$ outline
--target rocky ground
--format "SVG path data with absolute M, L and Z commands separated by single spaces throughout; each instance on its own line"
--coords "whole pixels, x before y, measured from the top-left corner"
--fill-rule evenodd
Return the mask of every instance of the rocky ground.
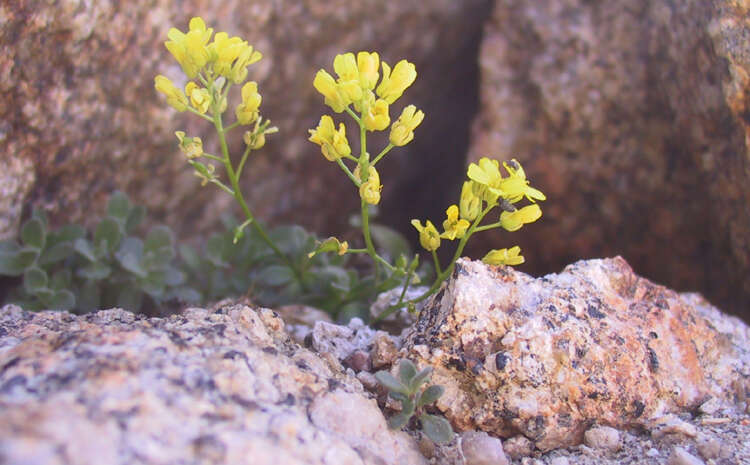
M 276 311 L 225 301 L 210 309 L 191 308 L 167 318 L 148 318 L 117 309 L 82 315 L 51 311 L 31 313 L 9 304 L 0 310 L 0 465 L 160 464 L 425 465 L 527 465 L 628 464 L 709 465 L 750 464 L 750 328 L 739 320 L 725 315 L 695 294 L 679 294 L 636 276 L 622 259 L 579 261 L 558 274 L 535 279 L 518 271 L 462 260 L 442 292 L 428 302 L 418 319 L 397 335 L 375 330 L 354 319 L 346 327 L 323 321 L 286 323 Z M 421 366 L 433 365 L 431 384 L 443 384 L 446 392 L 430 410 L 449 419 L 458 434 L 447 444 L 437 445 L 418 432 L 388 431 L 385 419 L 400 409 L 373 377 L 377 370 L 395 370 L 398 360 L 407 356 Z M 643 406 L 632 412 L 633 396 L 640 396 Z M 564 311 L 550 312 L 550 298 Z M 576 351 L 576 344 L 586 342 L 586 352 Z M 645 321 L 649 331 L 636 331 Z

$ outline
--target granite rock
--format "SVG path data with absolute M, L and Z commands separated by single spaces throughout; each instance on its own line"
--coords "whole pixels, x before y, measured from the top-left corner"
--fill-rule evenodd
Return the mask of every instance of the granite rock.
M 417 323 L 404 340 L 401 352 L 420 366 L 434 367 L 431 383 L 444 385 L 445 393 L 436 404 L 457 430 L 482 430 L 501 438 L 523 433 L 541 451 L 582 443 L 584 431 L 592 424 L 617 428 L 648 427 L 653 420 L 670 413 L 693 411 L 713 396 L 737 403 L 745 402 L 750 388 L 750 329 L 736 318 L 724 316 L 704 303 L 696 306 L 697 296 L 683 296 L 636 275 L 622 258 L 582 261 L 571 265 L 559 274 L 536 279 L 507 267 L 493 267 L 461 258 L 445 287 L 426 304 Z
M 750 3 L 745 0 L 700 1 L 638 0 L 623 2 L 497 0 L 480 49 L 480 112 L 473 125 L 469 161 L 485 156 L 519 159 L 536 186 L 547 194 L 542 221 L 525 228 L 519 244 L 529 249 L 527 270 L 537 275 L 556 271 L 577 258 L 622 255 L 642 275 L 673 288 L 700 292 L 725 311 L 740 313 L 750 322 L 750 133 Z M 475 242 L 474 254 L 479 256 L 488 247 L 507 247 L 504 237 L 488 235 L 484 243 Z
M 365 391 L 357 380 L 311 351 L 295 344 L 284 330 L 284 323 L 272 310 L 230 304 L 214 312 L 195 308 L 167 318 L 145 318 L 116 308 L 79 317 L 65 312 L 28 313 L 13 305 L 0 308 L 0 423 L 0 463 L 33 465 L 209 463 L 214 464 L 426 464 L 414 440 L 405 433 L 390 431 L 374 399 Z
M 18 0 L 0 7 L 0 93 L 0 166 L 20 164 L 28 173 L 14 184 L 3 183 L 0 206 L 9 202 L 12 207 L 0 209 L 0 238 L 14 235 L 23 208 L 38 207 L 48 211 L 53 224 L 75 221 L 91 224 L 114 188 L 122 189 L 186 239 L 216 227 L 218 216 L 232 205 L 232 199 L 217 189 L 201 189 L 177 148 L 174 130 L 185 129 L 189 134 L 203 136 L 207 146 L 216 142 L 206 122 L 170 109 L 154 90 L 153 77 L 159 73 L 180 80 L 179 67 L 163 46 L 170 26 L 185 30 L 191 15 L 201 15 L 211 27 L 245 38 L 265 55 L 250 71 L 249 78 L 258 81 L 263 98 L 262 114 L 281 129 L 250 162 L 242 185 L 257 215 L 269 221 L 294 221 L 326 233 L 339 232 L 359 206 L 358 196 L 346 178 L 320 155 L 319 148 L 307 141 L 307 129 L 314 127 L 327 108 L 311 84 L 317 69 L 331 67 L 335 53 L 376 49 L 390 64 L 405 57 L 415 63 L 420 77 L 403 101 L 422 107 L 429 116 L 419 130 L 418 140 L 383 164 L 382 180 L 388 193 L 420 176 L 416 169 L 406 169 L 405 165 L 418 166 L 429 156 L 433 161 L 436 179 L 446 181 L 460 172 L 461 158 L 448 155 L 461 152 L 468 139 L 468 123 L 476 97 L 468 88 L 475 88 L 476 51 L 490 0 L 454 0 L 382 2 L 260 0 L 249 3 L 241 0 L 189 0 L 178 5 L 165 0 L 116 2 Z M 232 148 L 241 147 L 241 133 L 229 140 Z M 349 200 L 332 204 L 324 200 L 338 197 Z M 455 117 L 468 122 L 456 130 Z M 394 119 L 402 109 L 397 104 L 391 111 Z M 433 95 L 452 95 L 451 99 L 435 99 Z

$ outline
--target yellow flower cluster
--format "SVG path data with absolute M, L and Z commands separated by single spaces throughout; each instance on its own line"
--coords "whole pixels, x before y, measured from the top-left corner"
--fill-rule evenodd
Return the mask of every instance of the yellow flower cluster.
M 503 176 L 500 171 L 498 161 L 487 158 L 481 158 L 478 163 L 471 163 L 467 170 L 468 180 L 463 183 L 459 205 L 452 205 L 446 211 L 446 219 L 443 223 L 444 232 L 440 234 L 429 220 L 425 227 L 417 220 L 411 221 L 420 234 L 420 243 L 427 251 L 435 251 L 440 245 L 440 239 L 459 240 L 474 232 L 486 214 L 494 207 L 500 207 L 502 211 L 498 222 L 479 228 L 483 230 L 499 226 L 508 231 L 516 231 L 524 225 L 538 220 L 542 216 L 541 208 L 534 202 L 545 199 L 544 193 L 530 186 L 523 169 L 516 159 L 502 164 L 509 176 Z M 520 254 L 520 248 L 516 246 L 509 249 L 492 250 L 482 259 L 487 263 L 496 265 L 500 264 L 513 265 L 523 263 L 524 259 Z M 524 198 L 533 203 L 518 209 L 513 205 Z
M 404 146 L 414 138 L 414 131 L 421 123 L 425 115 L 412 104 L 406 107 L 397 121 L 391 124 L 390 107 L 416 79 L 417 73 L 414 65 L 405 60 L 399 61 L 393 69 L 374 52 L 361 51 L 356 54 L 352 53 L 339 54 L 335 58 L 333 64 L 337 79 L 323 69 L 319 70 L 314 79 L 313 85 L 324 97 L 324 101 L 334 112 L 339 113 L 346 111 L 353 115 L 363 131 L 382 131 L 390 126 L 390 145 L 384 150 L 383 155 L 394 146 Z M 342 157 L 357 161 L 357 170 L 365 167 L 370 174 L 366 180 L 361 180 L 357 174 L 349 173 L 359 188 L 361 198 L 368 204 L 377 204 L 380 200 L 380 191 L 382 187 L 376 170 L 370 165 L 369 154 L 363 153 L 358 157 L 353 156 L 343 123 L 339 123 L 338 131 L 331 116 L 323 115 L 315 129 L 309 130 L 310 135 L 309 140 L 319 145 L 323 155 L 327 160 L 340 163 Z M 379 70 L 382 66 L 382 78 Z
M 155 89 L 166 96 L 168 104 L 179 111 L 190 110 L 202 115 L 210 111 L 212 114 L 223 113 L 226 108 L 226 93 L 221 92 L 225 81 L 238 85 L 244 81 L 248 73 L 247 67 L 261 59 L 262 55 L 245 41 L 237 37 L 230 37 L 224 32 L 218 32 L 213 37 L 213 28 L 207 28 L 202 18 L 194 16 L 189 23 L 189 29 L 186 33 L 171 27 L 165 46 L 178 62 L 186 76 L 191 79 L 185 86 L 184 92 L 177 87 L 165 76 L 159 74 L 155 79 Z M 262 99 L 257 90 L 257 82 L 247 82 L 242 89 L 242 101 L 237 107 L 235 111 L 239 125 L 250 125 L 259 117 L 258 109 Z M 201 85 L 191 80 L 197 78 Z

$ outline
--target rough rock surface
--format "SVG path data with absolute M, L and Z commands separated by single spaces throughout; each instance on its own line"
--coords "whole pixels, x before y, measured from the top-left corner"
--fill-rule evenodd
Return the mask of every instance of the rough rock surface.
M 426 464 L 414 440 L 405 433 L 390 431 L 375 401 L 362 388 L 361 384 L 333 359 L 326 360 L 292 342 L 284 330 L 284 322 L 271 310 L 235 305 L 214 312 L 192 308 L 168 318 L 146 318 L 116 309 L 78 317 L 64 312 L 27 313 L 12 305 L 0 308 L 0 463 L 29 465 L 128 464 L 342 464 Z
M 166 0 L 114 2 L 20 0 L 0 5 L 0 145 L 0 165 L 19 163 L 31 170 L 31 181 L 12 185 L 3 183 L 0 206 L 11 199 L 12 207 L 0 210 L 0 238 L 13 234 L 22 207 L 37 206 L 49 210 L 54 223 L 94 220 L 92 213 L 103 211 L 104 200 L 116 188 L 122 189 L 185 237 L 216 226 L 216 218 L 231 205 L 231 198 L 217 189 L 201 189 L 176 147 L 175 130 L 182 128 L 194 135 L 202 135 L 207 146 L 215 141 L 206 122 L 170 109 L 154 90 L 153 77 L 160 73 L 178 80 L 179 67 L 163 46 L 170 26 L 185 30 L 190 16 L 201 15 L 213 27 L 245 38 L 266 56 L 250 69 L 250 79 L 258 81 L 263 100 L 261 111 L 281 130 L 251 162 L 243 181 L 248 199 L 263 219 L 301 222 L 324 233 L 340 230 L 360 204 L 356 192 L 339 170 L 324 159 L 307 134 L 327 108 L 311 84 L 317 69 L 332 68 L 334 54 L 355 50 L 376 50 L 391 64 L 404 57 L 415 63 L 420 77 L 403 101 L 421 106 L 428 115 L 411 147 L 393 152 L 392 162 L 384 163 L 381 177 L 389 193 L 419 174 L 403 167 L 429 156 L 439 183 L 460 173 L 460 156 L 468 138 L 468 127 L 457 131 L 454 118 L 469 119 L 476 102 L 472 91 L 476 77 L 475 58 L 483 19 L 487 16 L 490 0 L 383 1 L 293 1 L 189 0 L 178 5 Z M 340 197 L 351 200 L 328 209 L 324 200 Z M 396 119 L 402 107 L 394 105 L 391 116 Z M 241 133 L 229 144 L 239 148 Z M 450 99 L 436 99 L 434 95 L 452 95 Z
M 443 290 L 427 302 L 414 329 L 407 335 L 401 352 L 420 365 L 432 365 L 435 371 L 431 383 L 444 385 L 446 392 L 436 403 L 459 431 L 477 429 L 505 438 L 521 433 L 533 441 L 541 451 L 582 443 L 584 431 L 594 424 L 617 428 L 642 427 L 671 412 L 692 411 L 712 397 L 745 403 L 750 392 L 750 329 L 735 318 L 717 318 L 721 313 L 695 297 L 684 297 L 635 275 L 624 259 L 578 261 L 560 273 L 536 279 L 510 268 L 496 268 L 462 258 Z M 714 327 L 714 319 L 726 322 Z
M 750 163 L 750 2 L 743 0 L 702 1 L 637 0 L 621 2 L 497 0 L 480 50 L 480 114 L 474 123 L 470 161 L 482 156 L 517 157 L 524 165 L 530 178 L 548 195 L 543 221 L 526 228 L 520 246 L 546 245 L 529 257 L 529 268 L 535 275 L 555 271 L 577 258 L 623 255 L 639 273 L 678 290 L 699 291 L 726 311 L 740 313 L 750 320 Z M 507 247 L 507 242 L 489 245 Z

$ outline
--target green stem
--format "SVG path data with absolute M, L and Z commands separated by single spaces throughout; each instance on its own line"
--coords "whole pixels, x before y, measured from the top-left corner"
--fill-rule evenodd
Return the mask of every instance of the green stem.
M 436 273 L 437 275 L 435 280 L 428 290 L 419 296 L 406 302 L 400 301 L 391 306 L 375 318 L 374 323 L 376 323 L 387 317 L 405 304 L 415 304 L 420 302 L 434 293 L 439 287 L 445 279 L 451 275 L 455 267 L 455 263 L 462 253 L 470 236 L 478 229 L 479 225 L 485 216 L 495 205 L 489 204 L 478 216 L 467 231 L 463 238 L 459 242 L 459 244 L 452 258 L 449 266 L 440 273 L 435 253 L 433 250 L 433 256 L 436 261 Z
M 439 261 L 437 254 L 435 250 L 431 251 L 435 268 L 436 272 L 438 276 L 441 274 L 441 269 Z
M 224 163 L 224 159 L 220 157 L 215 156 L 204 152 L 199 156 L 205 158 L 219 162 L 223 164 Z
M 347 175 L 357 187 L 359 187 L 361 183 L 343 162 L 341 158 L 337 158 L 336 161 L 339 166 Z
M 372 163 L 371 161 L 371 166 L 373 166 L 394 147 L 394 145 L 390 143 L 373 159 Z
M 299 283 L 304 286 L 302 279 L 302 274 L 286 255 L 280 250 L 270 238 L 266 232 L 255 219 L 244 199 L 240 189 L 238 176 L 235 172 L 230 158 L 221 116 L 217 108 L 215 108 L 213 121 L 219 136 L 221 151 L 224 158 L 223 162 L 232 186 L 233 195 L 235 199 L 240 205 L 247 219 L 252 222 L 252 225 L 265 243 L 273 250 L 275 254 L 285 262 L 293 272 Z M 218 108 L 218 101 L 214 106 Z

